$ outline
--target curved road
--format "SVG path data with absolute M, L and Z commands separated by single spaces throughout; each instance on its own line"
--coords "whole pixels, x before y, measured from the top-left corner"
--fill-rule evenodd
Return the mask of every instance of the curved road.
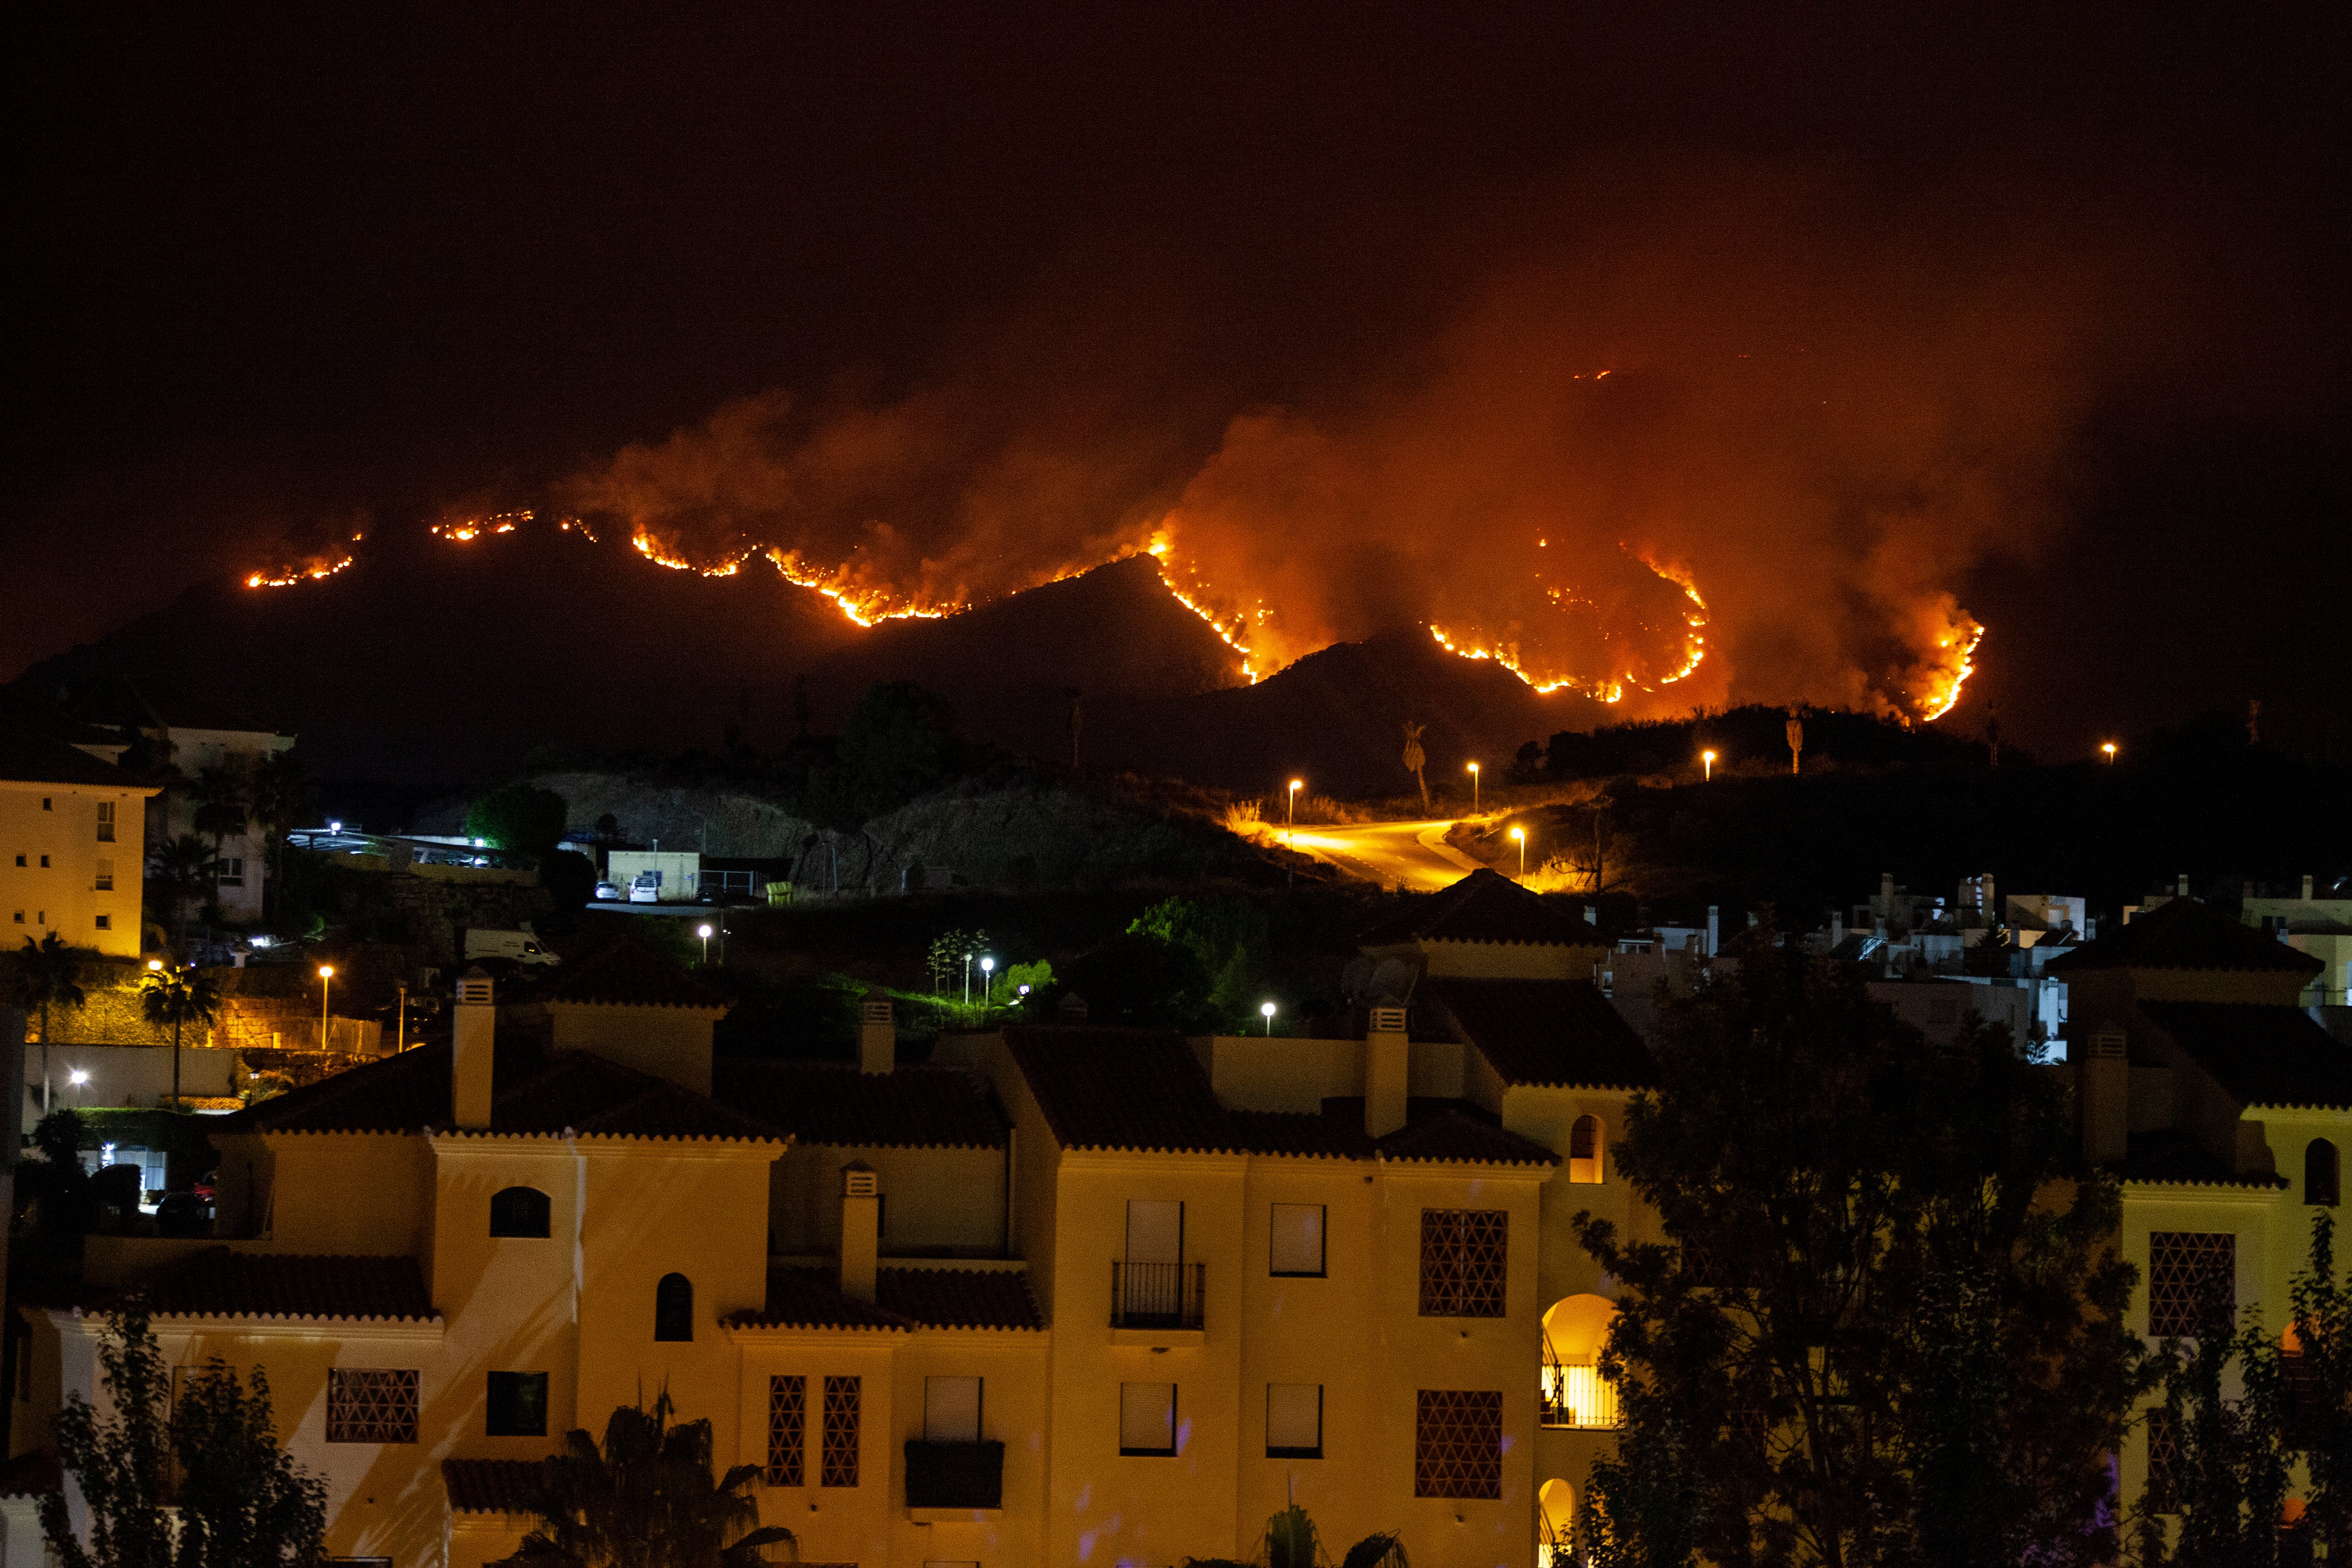
M 1443 842 L 1445 835 L 1460 819 L 1441 820 L 1341 826 L 1302 826 L 1288 839 L 1278 826 L 1270 834 L 1276 843 L 1290 842 L 1297 850 L 1329 863 L 1351 876 L 1403 890 L 1433 891 L 1451 885 L 1482 865 Z

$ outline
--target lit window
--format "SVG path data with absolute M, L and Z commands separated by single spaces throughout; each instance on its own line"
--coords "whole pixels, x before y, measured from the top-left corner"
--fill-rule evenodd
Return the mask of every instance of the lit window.
M 1497 1500 L 1501 1497 L 1502 1464 L 1502 1394 L 1492 1391 L 1421 1390 L 1417 1392 L 1414 1479 L 1415 1497 Z
M 1501 1317 L 1507 1315 L 1507 1211 L 1423 1209 L 1422 1226 L 1420 1315 L 1441 1317 Z
M 550 1375 L 545 1373 L 491 1373 L 488 1374 L 487 1435 L 544 1436 L 547 1431 Z
M 2218 1311 L 2224 1325 L 2233 1324 L 2236 1317 L 2235 1277 L 2235 1236 L 2229 1233 L 2152 1232 L 2150 1236 L 2148 1334 L 2162 1337 L 2196 1335 L 2208 1311 Z
M 1598 1184 L 1603 1180 L 1603 1130 L 1600 1118 L 1588 1114 L 1578 1118 L 1571 1127 L 1569 1165 L 1570 1181 L 1580 1184 Z
M 100 858 L 96 862 L 94 877 L 94 890 L 110 891 L 114 890 L 114 863 L 111 858 Z
M 525 1185 L 500 1190 L 490 1200 L 489 1235 L 494 1237 L 545 1238 L 551 1235 L 551 1200 L 545 1193 Z
M 1270 1458 L 1320 1458 L 1322 1455 L 1322 1386 L 1318 1384 L 1270 1384 L 1267 1390 L 1266 1456 Z
M 981 1442 L 982 1379 L 972 1376 L 929 1376 L 925 1379 L 925 1441 L 939 1443 L 976 1443 Z
M 1120 1454 L 1132 1457 L 1173 1457 L 1177 1454 L 1176 1384 L 1172 1383 L 1121 1383 L 1120 1387 Z
M 854 1488 L 859 1484 L 859 1466 L 861 1378 L 828 1376 L 824 1378 L 820 1485 L 830 1488 Z
M 673 1272 L 663 1277 L 656 1285 L 654 1339 L 658 1342 L 691 1342 L 693 1338 L 693 1288 L 686 1275 Z
M 1326 1273 L 1325 1205 L 1313 1205 L 1274 1204 L 1272 1209 L 1270 1274 L 1276 1276 L 1319 1277 Z
M 331 1443 L 415 1443 L 417 1439 L 420 1373 L 415 1370 L 336 1369 L 329 1371 L 326 1440 Z
M 97 806 L 97 841 L 110 843 L 116 841 L 115 824 L 115 805 L 110 802 L 98 802 Z
M 768 1460 L 765 1478 L 768 1485 L 795 1487 L 804 1485 L 804 1442 L 806 1403 L 806 1378 L 793 1374 L 771 1376 Z

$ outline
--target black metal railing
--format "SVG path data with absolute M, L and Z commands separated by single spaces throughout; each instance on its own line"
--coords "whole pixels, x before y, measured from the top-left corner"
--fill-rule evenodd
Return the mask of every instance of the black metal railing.
M 1203 1326 L 1204 1265 L 1201 1264 L 1112 1262 L 1111 1327 L 1126 1329 L 1199 1330 Z
M 968 1509 L 997 1509 L 1002 1507 L 1003 1445 L 1001 1441 L 942 1442 L 910 1439 L 905 1445 L 907 1505 L 911 1508 Z

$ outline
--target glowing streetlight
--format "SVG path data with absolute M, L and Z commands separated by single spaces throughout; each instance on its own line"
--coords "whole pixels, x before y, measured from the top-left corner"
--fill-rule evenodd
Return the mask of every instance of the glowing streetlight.
M 1480 765 L 1477 762 L 1474 761 L 1467 763 L 1467 770 L 1472 778 L 1474 795 L 1474 815 L 1477 814 L 1479 807 L 1479 785 Z
M 2105 755 L 2107 764 L 2112 766 L 2115 763 L 2118 748 L 2116 742 L 2109 742 L 2103 744 L 2101 749 Z
M 1295 778 L 1288 782 L 1286 828 L 1286 847 L 1289 848 L 1295 838 L 1295 809 L 1297 795 L 1303 786 L 1303 779 Z
M 709 959 L 709 942 L 715 930 L 709 922 L 698 925 L 697 933 L 702 942 L 702 962 L 707 966 Z
M 1261 1004 L 1260 1011 L 1265 1022 L 1265 1035 L 1270 1037 L 1272 1021 L 1277 1010 L 1276 1002 L 1269 1000 Z
M 75 1069 L 69 1073 L 69 1081 L 76 1090 L 77 1109 L 80 1108 L 82 1101 L 82 1088 L 89 1080 L 90 1075 L 86 1070 Z
M 160 972 L 163 966 L 161 959 L 152 959 L 147 962 L 147 969 L 152 973 Z
M 331 964 L 319 965 L 317 972 L 322 982 L 320 1050 L 331 1048 L 331 1026 L 329 1009 L 331 979 L 335 972 Z
M 1710 749 L 1703 751 L 1702 755 L 1706 780 L 1711 782 L 1712 764 L 1718 755 L 1716 751 Z
M 1520 865 L 1520 877 L 1525 878 L 1526 836 L 1524 828 L 1515 826 L 1509 831 L 1509 837 L 1517 843 Z
M 996 961 L 991 956 L 983 955 L 980 961 L 983 977 L 982 992 L 984 1003 L 992 990 L 992 978 Z

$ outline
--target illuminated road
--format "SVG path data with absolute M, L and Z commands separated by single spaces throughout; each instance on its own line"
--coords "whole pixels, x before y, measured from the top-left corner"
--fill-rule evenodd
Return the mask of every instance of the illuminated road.
M 1296 830 L 1295 847 L 1360 879 L 1412 891 L 1433 891 L 1451 885 L 1482 865 L 1443 842 L 1458 819 L 1341 826 L 1302 826 Z M 1284 840 L 1278 826 L 1272 834 L 1276 843 Z

